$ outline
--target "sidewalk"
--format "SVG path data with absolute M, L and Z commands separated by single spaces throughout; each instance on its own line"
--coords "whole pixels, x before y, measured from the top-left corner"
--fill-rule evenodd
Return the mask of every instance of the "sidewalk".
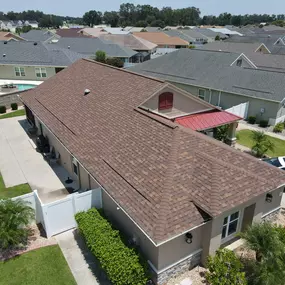
M 248 123 L 240 122 L 239 122 L 237 130 L 238 131 L 245 129 L 253 130 L 258 131 L 263 131 L 266 135 L 277 138 L 283 140 L 285 140 L 285 136 L 283 135 L 282 135 L 275 133 L 266 131 L 267 129 L 268 128 L 263 128 L 252 125 L 246 124 Z
M 56 236 L 55 237 L 62 251 L 65 258 L 76 281 L 78 285 L 111 285 L 109 281 L 107 281 L 105 276 L 101 269 L 99 268 L 98 263 L 95 258 L 86 246 L 84 241 L 82 237 L 74 229 L 63 233 Z

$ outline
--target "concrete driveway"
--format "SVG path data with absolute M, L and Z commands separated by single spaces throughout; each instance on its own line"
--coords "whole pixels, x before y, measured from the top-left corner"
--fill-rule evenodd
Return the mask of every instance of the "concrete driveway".
M 29 183 L 32 189 L 33 190 L 37 189 L 40 197 L 43 203 L 49 202 L 66 197 L 68 194 L 63 183 L 51 167 L 36 150 L 33 146 L 29 137 L 24 129 L 29 127 L 28 122 L 26 121 L 24 116 L 0 120 L 0 171 L 4 180 L 6 187 L 9 187 L 25 183 Z M 61 172 L 66 170 L 62 168 Z

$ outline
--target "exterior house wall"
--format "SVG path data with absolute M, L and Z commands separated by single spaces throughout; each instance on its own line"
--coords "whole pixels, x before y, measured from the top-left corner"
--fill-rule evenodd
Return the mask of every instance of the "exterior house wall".
M 4 79 L 21 80 L 27 80 L 42 81 L 47 79 L 52 76 L 56 74 L 55 69 L 55 67 L 49 67 L 41 66 L 45 68 L 46 68 L 47 76 L 46 78 L 40 78 L 36 77 L 35 68 L 34 66 L 13 65 L 0 65 L 0 79 Z M 15 73 L 15 67 L 24 67 L 25 69 L 25 76 L 16 76 Z
M 195 113 L 207 110 L 209 110 L 209 107 L 202 104 L 198 101 L 196 101 L 176 91 L 177 90 L 174 91 L 170 88 L 165 88 L 158 94 L 152 97 L 146 102 L 142 105 L 146 108 L 158 113 L 166 115 L 171 117 L 174 116 L 181 116 L 187 114 Z M 165 92 L 169 92 L 173 93 L 173 108 L 165 110 L 160 110 L 158 109 L 159 105 L 159 95 Z
M 283 188 L 279 188 L 279 189 L 274 191 L 271 193 L 273 197 L 272 198 L 272 202 L 270 203 L 265 200 L 266 196 L 265 194 L 264 198 L 263 213 L 263 215 L 265 215 L 270 212 L 280 207 L 282 198 L 283 190 Z
M 256 116 L 258 120 L 269 120 L 269 124 L 275 124 L 276 118 L 280 117 L 285 119 L 285 109 L 277 102 L 268 101 L 240 95 L 224 92 L 220 92 L 216 90 L 211 90 L 201 87 L 197 87 L 195 86 L 171 82 L 178 87 L 187 91 L 198 97 L 199 89 L 205 89 L 205 101 L 206 101 L 216 106 L 220 106 L 223 109 L 227 109 L 245 102 L 249 102 L 248 112 L 248 116 Z M 265 111 L 262 115 L 261 110 L 263 107 Z
M 102 194 L 103 208 L 106 215 L 112 222 L 129 237 L 135 237 L 137 243 L 141 249 L 146 258 L 157 268 L 158 266 L 158 249 L 143 233 L 129 218 L 121 209 L 117 209 L 116 203 L 103 191 Z

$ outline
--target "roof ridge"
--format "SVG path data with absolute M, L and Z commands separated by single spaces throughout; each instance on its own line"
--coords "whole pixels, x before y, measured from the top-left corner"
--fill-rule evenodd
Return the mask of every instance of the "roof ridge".
M 135 75 L 141 77 L 153 80 L 161 83 L 165 83 L 166 82 L 162 80 L 154 77 L 152 77 L 138 73 L 134 72 L 135 71 L 128 70 L 121 68 L 116 67 L 105 64 L 91 59 L 83 58 L 83 60 L 100 65 L 113 69 L 118 70 L 122 72 L 124 72 Z

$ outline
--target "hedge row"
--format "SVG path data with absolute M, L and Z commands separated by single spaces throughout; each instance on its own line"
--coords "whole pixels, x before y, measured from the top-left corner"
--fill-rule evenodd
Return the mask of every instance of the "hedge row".
M 79 230 L 83 236 L 89 248 L 99 261 L 102 268 L 106 273 L 110 281 L 115 285 L 145 285 L 147 281 L 146 267 L 142 266 L 139 255 L 134 251 L 136 250 L 127 247 L 123 242 L 118 231 L 113 229 L 110 223 L 104 218 L 100 214 L 96 209 L 92 208 L 86 212 L 80 212 L 75 215 Z

